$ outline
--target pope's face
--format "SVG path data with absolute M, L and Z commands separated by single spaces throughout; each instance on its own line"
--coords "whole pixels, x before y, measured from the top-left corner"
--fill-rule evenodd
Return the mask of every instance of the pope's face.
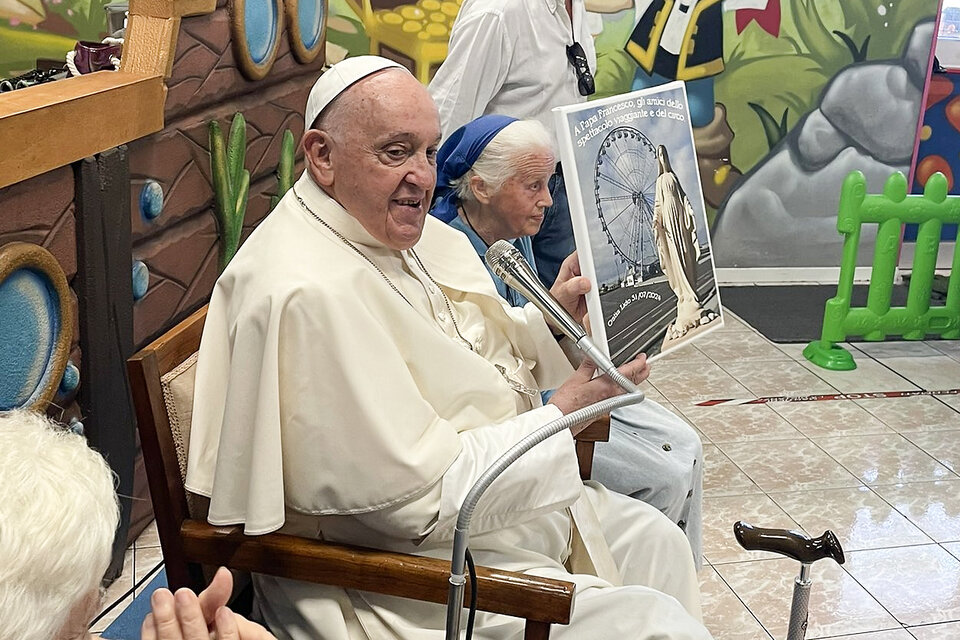
M 410 74 L 397 70 L 391 70 L 374 75 L 355 87 L 358 92 L 349 116 L 349 125 L 342 128 L 332 146 L 331 165 L 333 176 L 333 195 L 361 224 L 371 235 L 392 249 L 401 250 L 414 246 L 420 237 L 431 200 L 436 180 L 436 155 L 440 137 L 439 116 L 435 105 L 424 87 Z
M 515 163 L 516 171 L 490 199 L 489 203 L 481 208 L 481 214 L 491 221 L 491 227 L 499 227 L 497 234 L 500 239 L 510 239 L 533 235 L 538 232 L 544 218 L 544 210 L 553 204 L 548 185 L 549 180 L 555 169 L 556 161 L 552 153 L 548 151 L 525 154 Z

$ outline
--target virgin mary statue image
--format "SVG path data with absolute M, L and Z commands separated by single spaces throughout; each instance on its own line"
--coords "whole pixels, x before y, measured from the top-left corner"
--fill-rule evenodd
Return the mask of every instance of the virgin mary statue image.
M 657 151 L 659 173 L 656 183 L 653 217 L 653 231 L 661 266 L 669 285 L 677 298 L 677 320 L 668 327 L 665 342 L 675 340 L 685 335 L 692 329 L 708 324 L 718 317 L 714 312 L 704 309 L 696 291 L 697 267 L 701 252 L 698 242 L 693 208 L 683 188 L 671 167 L 667 149 L 659 144 Z

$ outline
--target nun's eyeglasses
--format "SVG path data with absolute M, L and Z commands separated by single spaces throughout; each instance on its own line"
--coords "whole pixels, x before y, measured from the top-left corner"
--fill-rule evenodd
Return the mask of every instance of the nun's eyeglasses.
M 595 83 L 593 75 L 590 69 L 586 55 L 580 43 L 575 41 L 572 45 L 566 46 L 566 53 L 569 63 L 572 65 L 577 76 L 579 93 L 583 96 L 588 96 L 595 93 Z

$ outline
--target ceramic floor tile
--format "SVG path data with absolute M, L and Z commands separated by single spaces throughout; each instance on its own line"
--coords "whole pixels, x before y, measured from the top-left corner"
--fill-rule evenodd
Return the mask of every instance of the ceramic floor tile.
M 802 352 L 808 344 L 806 341 L 801 343 L 774 343 L 776 347 L 791 357 L 791 359 L 799 361 L 807 361 Z M 838 343 L 852 353 L 855 359 L 860 354 L 859 350 L 848 343 Z
M 147 547 L 149 548 L 137 549 L 135 559 L 135 567 L 134 571 L 135 583 L 142 583 L 137 587 L 134 596 L 138 595 L 149 583 L 152 578 L 157 572 L 153 570 L 163 562 L 162 550 L 158 547 Z M 144 578 L 153 571 L 153 575 L 148 579 Z
M 923 341 L 899 341 L 889 340 L 878 342 L 861 342 L 853 343 L 856 348 L 874 358 L 905 357 L 917 357 L 940 356 L 944 354 Z
M 960 480 L 936 482 L 922 482 L 890 486 L 876 487 L 877 493 L 937 542 L 947 542 L 960 541 Z
M 880 361 L 910 381 L 923 389 L 932 390 L 937 390 L 957 388 L 960 377 L 960 362 L 948 356 L 918 357 L 897 357 L 880 359 Z
M 767 492 L 835 488 L 860 486 L 859 480 L 810 440 L 798 440 L 725 443 L 718 445 L 721 451 L 762 489 Z
M 790 360 L 789 356 L 783 352 L 765 338 L 755 333 L 748 331 L 718 332 L 708 340 L 698 343 L 698 348 L 711 359 L 718 363 L 745 361 L 767 361 Z
M 735 522 L 740 521 L 762 528 L 774 528 L 797 529 L 798 525 L 768 496 L 761 494 L 751 495 L 712 497 L 705 497 L 703 505 L 703 551 L 707 561 L 716 566 L 723 563 L 748 561 L 776 557 L 774 554 L 761 551 L 747 551 L 738 544 L 733 534 L 733 526 Z
M 827 528 L 836 534 L 845 552 L 915 544 L 928 544 L 933 541 L 903 515 L 867 487 L 849 488 L 771 494 L 774 501 L 811 536 L 820 536 Z
M 158 534 L 156 521 L 154 520 L 144 529 L 135 541 L 135 548 L 138 549 L 154 547 L 159 547 L 160 543 Z
M 960 360 L 960 340 L 930 340 L 925 343 L 934 349 L 955 359 Z
M 728 309 L 723 308 L 722 313 L 723 325 L 715 331 L 717 333 L 722 332 L 745 331 L 755 332 L 754 329 Z
M 102 599 L 98 616 L 112 605 L 133 588 L 134 580 L 134 550 L 132 546 L 125 552 L 122 572 L 106 590 Z M 120 603 L 92 625 L 90 629 L 92 633 L 98 633 L 106 629 L 133 600 L 133 594 L 124 598 Z
M 896 431 L 901 433 L 921 431 L 932 431 L 960 429 L 960 413 L 942 402 L 939 397 L 929 396 L 911 396 L 913 397 L 857 400 L 854 402 L 868 411 Z
M 709 362 L 710 360 L 698 347 L 691 344 L 686 344 L 664 354 L 658 362 L 666 363 L 669 362 Z M 701 339 L 698 344 L 704 342 Z
M 132 594 L 125 598 L 114 607 L 105 613 L 101 612 L 96 620 L 90 627 L 90 632 L 94 634 L 99 634 L 106 630 L 123 612 L 123 611 L 133 603 L 134 597 Z M 112 600 L 109 604 L 114 604 Z
M 739 362 L 723 363 L 723 369 L 745 387 L 758 396 L 803 395 L 836 393 L 835 389 L 798 362 L 791 361 L 757 363 L 749 362 Z
M 803 359 L 802 351 L 806 347 L 806 343 L 774 343 L 776 347 L 793 360 L 799 360 Z
M 847 554 L 846 570 L 862 585 L 901 623 L 910 626 L 960 620 L 960 561 L 937 544 L 886 549 L 858 551 Z
M 953 555 L 959 559 L 960 559 L 960 542 L 955 542 L 953 543 L 942 543 L 940 545 Z
M 886 391 L 906 391 L 917 390 L 916 386 L 899 374 L 893 371 L 880 362 L 864 357 L 856 357 L 857 368 L 851 371 L 836 371 L 825 369 L 809 361 L 802 361 L 803 366 L 820 378 L 842 393 L 862 393 Z
M 720 577 L 714 568 L 707 566 L 699 572 L 701 600 L 704 623 L 715 640 L 771 640 L 770 636 L 730 588 Z
M 714 445 L 705 443 L 703 447 L 704 463 L 704 476 L 703 480 L 704 496 L 720 496 L 753 494 L 762 493 L 761 489 L 746 475 L 725 455 Z
M 824 638 L 824 640 L 916 640 L 905 628 L 903 628 L 873 632 L 862 634 L 835 636 Z
M 673 403 L 680 403 L 721 398 L 733 398 L 754 397 L 748 390 L 714 363 L 694 363 L 690 362 L 672 363 L 658 363 L 652 366 L 649 380 L 660 393 Z
M 812 586 L 810 594 L 807 635 L 809 639 L 869 632 L 900 629 L 901 625 L 863 588 L 838 565 L 831 560 L 824 560 L 814 564 L 811 572 Z M 790 559 L 781 558 L 773 560 L 720 565 L 715 568 L 774 638 L 784 638 L 787 632 L 794 580 L 799 572 L 799 563 Z
M 960 412 L 960 395 L 945 395 L 937 396 L 938 399 L 946 405 L 954 409 L 955 411 Z
M 713 442 L 723 442 L 780 439 L 803 438 L 802 434 L 766 405 L 741 405 L 701 407 L 690 404 L 679 404 L 678 407 L 685 417 Z
M 879 419 L 852 401 L 838 400 L 836 401 L 774 402 L 767 404 L 771 409 L 784 418 L 806 436 L 811 438 L 843 435 L 888 434 L 893 431 Z
M 917 446 L 932 456 L 942 464 L 956 473 L 960 473 L 960 430 L 952 431 L 920 432 L 905 434 L 905 437 Z
M 899 434 L 873 435 L 820 438 L 815 440 L 820 447 L 868 486 L 956 478 L 955 474 Z
M 911 627 L 908 630 L 916 640 L 957 640 L 960 636 L 960 622 L 950 622 L 950 623 Z

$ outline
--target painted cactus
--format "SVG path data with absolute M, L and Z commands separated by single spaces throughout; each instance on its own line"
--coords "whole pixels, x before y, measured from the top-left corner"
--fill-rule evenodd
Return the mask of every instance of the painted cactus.
M 270 209 L 273 210 L 281 198 L 288 190 L 292 188 L 294 180 L 295 148 L 295 143 L 293 133 L 288 129 L 284 131 L 281 146 L 279 163 L 276 171 L 277 185 L 277 193 L 271 197 Z
M 245 121 L 241 113 L 236 113 L 231 124 L 229 138 L 225 141 L 218 121 L 209 122 L 209 144 L 213 187 L 215 199 L 215 214 L 219 236 L 219 269 L 221 273 L 237 251 L 248 200 L 250 177 L 249 171 L 244 168 L 246 149 Z

